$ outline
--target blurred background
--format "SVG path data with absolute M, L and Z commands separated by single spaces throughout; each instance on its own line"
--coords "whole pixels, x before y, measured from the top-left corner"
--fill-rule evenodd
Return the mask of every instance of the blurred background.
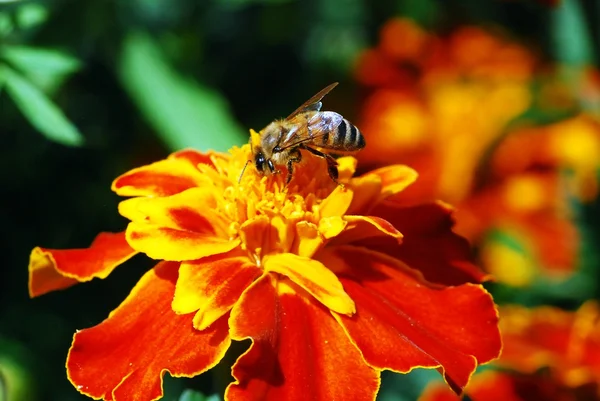
M 247 142 L 249 128 L 259 130 L 275 118 L 284 117 L 328 83 L 341 83 L 325 100 L 325 109 L 335 110 L 357 124 L 367 139 L 367 148 L 358 156 L 361 171 L 394 163 L 410 164 L 422 177 L 407 193 L 415 203 L 438 198 L 457 206 L 456 230 L 472 242 L 478 262 L 496 279 L 486 285 L 500 305 L 506 356 L 475 377 L 468 395 L 475 400 L 486 400 L 500 388 L 513 390 L 505 400 L 596 400 L 600 378 L 600 331 L 595 300 L 600 294 L 598 167 L 600 160 L 600 74 L 596 68 L 600 51 L 600 2 L 583 0 L 180 0 L 0 1 L 0 146 L 3 262 L 0 271 L 0 401 L 85 400 L 67 381 L 64 364 L 74 331 L 100 323 L 122 300 L 151 263 L 139 256 L 107 278 L 31 300 L 27 291 L 27 260 L 34 245 L 50 248 L 87 247 L 99 231 L 121 231 L 127 222 L 116 213 L 118 197 L 110 191 L 111 180 L 128 169 L 163 158 L 172 151 L 187 147 L 222 150 Z M 379 400 L 454 399 L 440 388 L 438 372 L 417 370 L 405 376 L 385 372 Z M 218 400 L 231 376 L 225 364 L 195 379 L 166 379 L 165 400 Z

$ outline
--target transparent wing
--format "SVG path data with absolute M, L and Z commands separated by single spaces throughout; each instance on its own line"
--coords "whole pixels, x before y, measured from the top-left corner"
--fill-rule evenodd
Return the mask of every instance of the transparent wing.
M 318 139 L 329 134 L 334 133 L 343 120 L 343 116 L 333 111 L 326 111 L 313 114 L 307 122 L 296 121 L 307 117 L 303 115 L 299 115 L 289 120 L 296 123 L 295 126 L 304 128 L 295 130 L 294 135 L 288 135 L 282 142 L 279 149 L 283 150 L 297 146 L 304 143 L 311 143 L 317 147 L 321 147 L 325 144 L 319 144 Z
M 338 82 L 334 82 L 323 89 L 305 102 L 298 108 L 287 117 L 288 120 L 299 114 L 304 112 L 311 111 L 317 112 L 320 111 L 322 105 L 321 100 L 325 96 L 333 89 L 338 85 Z

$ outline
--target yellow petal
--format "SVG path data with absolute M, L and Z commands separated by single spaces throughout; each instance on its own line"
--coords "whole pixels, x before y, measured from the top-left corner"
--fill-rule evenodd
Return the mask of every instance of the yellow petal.
M 345 188 L 340 185 L 333 190 L 329 196 L 322 201 L 320 205 L 320 217 L 323 218 L 333 216 L 341 216 L 345 214 L 349 207 L 352 202 L 353 195 L 352 191 Z
M 186 231 L 150 224 L 132 222 L 127 226 L 126 237 L 127 241 L 134 250 L 144 253 L 150 258 L 171 261 L 180 261 L 193 260 L 208 256 L 227 252 L 237 247 L 240 243 L 239 239 L 230 240 L 215 236 L 211 231 Z
M 320 235 L 318 227 L 314 224 L 306 221 L 301 221 L 296 224 L 296 237 L 291 252 L 304 257 L 310 258 L 323 246 L 324 242 L 323 237 Z
M 315 260 L 289 253 L 284 253 L 266 256 L 263 261 L 264 266 L 267 271 L 275 272 L 286 276 L 313 296 L 329 309 L 338 313 L 350 316 L 356 312 L 354 301 L 346 294 L 340 281 L 334 273 L 321 263 Z
M 339 216 L 330 216 L 332 217 L 323 218 L 319 222 L 318 230 L 325 239 L 329 239 L 335 237 L 341 233 L 345 228 L 348 222 L 343 218 Z

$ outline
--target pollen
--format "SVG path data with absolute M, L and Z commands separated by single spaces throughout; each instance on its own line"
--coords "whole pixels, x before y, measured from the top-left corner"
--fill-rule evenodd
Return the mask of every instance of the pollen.
M 328 175 L 325 161 L 310 154 L 305 154 L 302 162 L 297 164 L 291 182 L 286 185 L 286 166 L 278 166 L 280 173 L 267 176 L 261 176 L 251 164 L 244 170 L 247 161 L 252 157 L 250 145 L 231 148 L 229 155 L 213 155 L 212 160 L 220 178 L 212 181 L 221 188 L 223 195 L 218 206 L 219 211 L 229 222 L 228 233 L 231 239 L 239 238 L 243 241 L 241 247 L 259 266 L 261 258 L 268 254 L 276 252 L 293 252 L 302 241 L 302 237 L 307 231 L 306 226 L 319 227 L 321 203 L 339 186 Z M 340 185 L 352 176 L 355 163 L 346 161 L 341 164 Z

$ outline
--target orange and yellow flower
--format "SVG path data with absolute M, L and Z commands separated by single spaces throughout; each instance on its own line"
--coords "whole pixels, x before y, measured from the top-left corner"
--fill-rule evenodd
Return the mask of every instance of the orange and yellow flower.
M 224 396 L 229 400 L 333 400 L 373 400 L 377 394 L 382 369 L 405 373 L 417 367 L 439 369 L 455 392 L 460 392 L 477 366 L 496 358 L 500 349 L 497 315 L 492 298 L 478 283 L 486 277 L 470 261 L 468 243 L 452 232 L 452 209 L 441 202 L 404 207 L 401 192 L 416 179 L 416 173 L 406 166 L 388 166 L 354 178 L 355 158 L 340 158 L 340 186 L 331 181 L 321 160 L 307 155 L 287 187 L 282 174 L 262 178 L 250 167 L 239 180 L 242 168 L 251 155 L 248 144 L 227 154 L 180 151 L 161 161 L 132 170 L 113 181 L 113 191 L 128 198 L 119 204 L 119 213 L 130 220 L 125 233 L 100 234 L 88 249 L 67 250 L 33 249 L 30 264 L 30 295 L 35 296 L 97 277 L 106 278 L 114 268 L 138 252 L 158 261 L 141 279 L 124 302 L 99 325 L 76 332 L 67 360 L 68 378 L 79 391 L 94 398 L 109 400 L 155 400 L 162 395 L 162 374 L 190 377 L 207 371 L 222 359 L 231 342 L 251 339 L 252 344 L 231 368 L 235 381 L 229 385 Z
M 529 50 L 503 35 L 472 27 L 462 27 L 444 38 L 425 31 L 409 20 L 393 18 L 382 29 L 378 46 L 365 52 L 358 60 L 356 76 L 358 81 L 368 89 L 358 124 L 370 143 L 359 158 L 362 164 L 372 168 L 394 163 L 403 163 L 418 170 L 421 178 L 404 193 L 416 203 L 440 198 L 457 206 L 457 232 L 478 245 L 485 268 L 499 280 L 517 286 L 528 285 L 539 275 L 552 278 L 567 278 L 577 265 L 579 237 L 567 199 L 571 196 L 583 201 L 590 201 L 598 195 L 597 172 L 600 165 L 600 125 L 596 117 L 581 111 L 573 116 L 581 100 L 551 79 L 547 70 Z M 571 113 L 571 117 L 548 125 L 527 126 L 524 116 L 540 107 L 544 113 Z M 509 237 L 517 246 L 496 239 Z M 546 78 L 543 85 L 539 85 L 540 75 Z
M 600 401 L 597 384 L 592 383 L 575 388 L 569 388 L 542 373 L 532 374 L 521 374 L 512 372 L 492 371 L 486 371 L 475 375 L 468 389 L 469 399 L 475 401 L 536 401 L 540 400 L 547 401 Z M 428 386 L 418 401 L 460 401 L 460 397 L 449 391 L 443 386 L 436 383 Z
M 600 400 L 600 310 L 596 302 L 587 302 L 575 312 L 567 312 L 554 307 L 542 307 L 530 309 L 519 306 L 507 306 L 500 309 L 500 326 L 504 345 L 502 355 L 493 365 L 502 371 L 487 371 L 476 375 L 466 390 L 471 398 L 476 401 L 502 400 L 511 401 L 546 400 L 566 401 L 589 400 Z M 428 401 L 459 400 L 456 396 L 442 386 L 430 385 L 419 401 Z

